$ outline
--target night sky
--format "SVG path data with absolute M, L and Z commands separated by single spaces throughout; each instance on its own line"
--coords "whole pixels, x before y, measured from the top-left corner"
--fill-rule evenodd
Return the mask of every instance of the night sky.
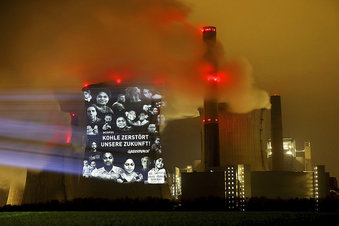
M 221 100 L 230 102 L 234 111 L 243 112 L 262 107 L 269 107 L 268 96 L 278 92 L 282 98 L 283 120 L 283 132 L 285 137 L 296 138 L 297 149 L 302 149 L 304 141 L 311 141 L 313 163 L 325 165 L 331 176 L 339 177 L 339 141 L 338 137 L 339 121 L 337 117 L 339 113 L 338 88 L 339 73 L 337 67 L 339 56 L 339 2 L 332 0 L 320 0 L 316 1 L 300 0 L 259 1 L 243 0 L 238 1 L 224 0 L 146 1 L 131 0 L 127 1 L 31 1 L 3 1 L 0 11 L 0 53 L 1 140 L 6 142 L 7 146 L 1 145 L 1 152 L 9 151 L 11 144 L 17 150 L 23 151 L 34 143 L 40 135 L 43 141 L 52 140 L 62 143 L 63 135 L 55 137 L 55 132 L 66 133 L 69 121 L 67 114 L 58 113 L 58 105 L 52 94 L 55 90 L 66 89 L 79 92 L 85 82 L 94 83 L 121 78 L 125 81 L 137 80 L 142 81 L 159 81 L 165 84 L 168 104 L 167 118 L 181 119 L 185 116 L 197 116 L 197 107 L 202 105 L 201 90 L 203 82 L 200 65 L 204 49 L 199 28 L 206 25 L 216 26 L 220 49 L 219 58 L 221 67 L 234 82 L 223 85 Z M 8 173 L 9 169 L 2 167 L 2 172 L 7 179 L 18 173 Z M 16 146 L 15 138 L 26 140 L 27 145 Z M 16 162 L 9 163 L 7 159 L 0 164 L 16 166 Z M 38 99 L 43 93 L 45 100 Z M 17 163 L 22 167 L 30 164 Z M 35 132 L 28 133 L 34 126 Z

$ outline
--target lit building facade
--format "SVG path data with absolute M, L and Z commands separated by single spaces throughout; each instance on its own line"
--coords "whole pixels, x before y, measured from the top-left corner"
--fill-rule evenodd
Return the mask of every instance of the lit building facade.
M 171 197 L 175 199 L 178 199 L 180 195 L 181 197 L 182 192 L 181 185 L 181 173 L 179 168 L 178 167 L 174 167 L 174 172 L 169 174 L 169 179 L 168 181 L 170 189 Z
M 224 167 L 216 167 L 211 169 L 210 172 L 204 172 L 182 173 L 182 186 L 183 190 L 182 195 L 182 199 L 185 201 L 189 200 L 193 200 L 201 198 L 208 198 L 213 197 L 225 200 L 225 206 L 230 210 L 236 210 L 245 211 L 246 205 L 246 199 L 250 198 L 251 194 L 251 182 L 250 169 L 248 165 L 240 164 L 236 165 L 228 165 Z
M 234 209 L 238 207 L 238 203 L 237 200 L 239 196 L 237 178 L 237 169 L 235 166 L 231 165 L 229 166 L 227 166 L 225 172 L 225 195 L 226 207 L 227 205 L 229 209 Z
M 304 149 L 302 150 L 297 150 L 296 147 L 296 141 L 292 138 L 283 138 L 283 143 L 284 165 L 284 169 L 288 171 L 312 171 L 311 152 L 311 146 L 310 142 L 305 142 L 304 145 Z M 268 160 L 269 171 L 270 170 L 272 170 L 272 143 L 270 139 L 267 142 L 266 152 L 266 156 Z

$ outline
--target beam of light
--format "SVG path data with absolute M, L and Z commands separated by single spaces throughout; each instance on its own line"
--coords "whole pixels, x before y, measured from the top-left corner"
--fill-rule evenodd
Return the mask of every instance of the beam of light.
M 78 153 L 74 153 L 70 145 L 63 145 L 49 142 L 45 143 L 36 143 L 24 141 L 3 140 L 0 145 L 0 156 L 4 156 L 0 160 L 0 165 L 5 165 L 15 167 L 57 172 L 62 173 L 79 174 L 81 171 L 81 163 L 83 160 L 83 154 Z
M 82 169 L 78 166 L 81 166 L 83 161 L 82 155 L 77 158 L 68 158 L 64 156 L 48 155 L 46 159 L 46 154 L 32 153 L 23 151 L 23 152 L 14 151 L 12 150 L 8 150 L 0 148 L 0 155 L 2 156 L 0 159 L 0 165 L 3 165 L 15 167 L 31 169 L 35 169 L 54 172 L 73 174 L 80 174 Z M 60 151 L 61 153 L 65 150 L 56 148 L 52 151 L 56 152 Z
M 70 126 L 68 123 L 70 119 L 68 114 L 60 111 L 59 102 L 67 103 L 65 105 L 73 107 L 72 117 L 76 116 L 75 112 L 81 112 L 81 104 L 82 96 L 81 92 L 72 90 L 59 90 L 55 91 L 41 90 L 38 91 L 34 90 L 10 90 L 8 91 L 0 91 L 0 124 L 2 125 L 0 128 L 0 137 L 24 139 L 35 141 L 45 142 L 49 141 L 49 138 L 54 136 L 54 134 L 64 134 L 66 139 L 59 141 L 63 143 L 68 140 L 70 143 L 71 135 L 69 131 Z
M 15 120 L 3 118 L 0 118 L 0 137 L 15 138 L 25 139 L 33 141 L 48 142 L 50 139 L 50 137 L 57 133 L 58 134 L 68 134 L 68 126 L 59 125 L 55 125 L 38 122 L 23 120 Z
M 32 102 L 39 101 L 56 101 L 56 96 L 58 100 L 64 101 L 69 100 L 69 101 L 74 100 L 79 100 L 79 90 L 60 89 L 56 91 L 46 90 L 12 90 L 0 91 L 0 101 L 9 102 L 13 101 L 17 101 L 21 102 L 22 101 Z
M 70 145 L 65 145 L 50 142 L 44 143 L 31 142 L 26 140 L 2 140 L 0 147 L 0 156 L 4 156 L 0 160 L 0 165 L 5 165 L 15 167 L 57 172 L 62 173 L 75 174 L 79 174 L 81 171 L 81 164 L 83 160 L 83 154 L 79 153 L 75 153 Z M 52 138 L 52 141 L 59 136 L 57 135 Z
M 0 145 L 0 149 L 12 151 L 14 155 L 16 151 L 17 152 L 24 152 L 39 155 L 51 156 L 55 156 L 69 158 L 78 158 L 80 154 L 76 153 L 72 153 L 71 151 L 72 151 L 69 145 L 62 145 L 54 143 L 34 143 L 29 141 L 23 140 L 25 141 L 13 140 L 7 140 L 1 139 L 2 141 Z M 59 147 L 57 148 L 47 148 L 49 147 Z
M 48 94 L 41 93 L 37 94 L 18 94 L 10 95 L 6 94 L 4 95 L 0 95 L 0 101 L 43 101 L 48 101 L 55 100 L 55 94 Z M 61 100 L 76 100 L 78 99 L 78 95 L 73 94 L 58 94 L 58 99 Z
M 55 91 L 45 90 L 12 90 L 0 91 L 0 157 L 0 165 L 64 173 L 73 174 L 80 174 L 83 161 L 83 153 L 76 153 L 70 144 L 72 137 L 72 129 L 70 124 L 71 118 L 78 117 L 78 112 L 81 112 L 82 94 L 79 90 L 60 90 Z M 73 109 L 71 113 L 62 112 L 60 109 L 61 102 L 68 107 L 69 105 Z

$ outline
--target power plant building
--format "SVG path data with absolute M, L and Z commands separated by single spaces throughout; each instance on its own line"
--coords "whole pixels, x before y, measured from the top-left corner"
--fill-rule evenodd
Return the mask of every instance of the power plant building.
M 86 118 L 84 105 L 78 100 L 66 102 L 60 99 L 60 105 L 61 111 L 69 113 L 72 131 L 69 143 L 61 147 L 67 154 L 62 161 L 65 172 L 55 172 L 28 170 L 25 185 L 16 185 L 11 188 L 7 199 L 7 204 L 41 203 L 53 200 L 65 201 L 80 198 L 97 198 L 114 199 L 127 197 L 132 198 L 144 198 L 148 197 L 165 198 L 171 198 L 186 200 L 193 200 L 201 198 L 216 197 L 224 200 L 230 210 L 246 210 L 246 199 L 253 197 L 264 197 L 272 199 L 280 198 L 285 199 L 301 198 L 318 200 L 329 196 L 329 173 L 325 171 L 325 166 L 312 164 L 310 142 L 304 142 L 304 150 L 297 150 L 294 138 L 283 138 L 281 99 L 279 95 L 273 95 L 271 99 L 272 109 L 258 109 L 243 114 L 231 112 L 227 104 L 218 102 L 216 91 L 218 89 L 217 76 L 206 82 L 206 93 L 200 113 L 201 143 L 201 159 L 183 170 L 176 167 L 169 173 L 162 175 L 167 177 L 167 183 L 155 184 L 137 183 L 128 185 L 115 183 L 95 178 L 87 178 L 74 173 L 82 169 L 84 162 L 83 157 L 88 141 L 83 142 L 86 128 Z M 218 62 L 213 56 L 213 50 L 216 40 L 216 27 L 204 27 L 203 32 L 203 39 L 207 47 L 207 51 L 204 60 L 214 66 L 213 74 L 218 72 Z M 154 160 L 163 156 L 163 153 L 159 152 L 147 155 Z M 143 156 L 138 153 L 137 155 L 139 163 Z M 104 84 L 93 84 L 93 87 L 100 87 Z
M 271 123 L 274 116 L 273 122 L 279 126 L 271 128 L 271 134 L 279 138 L 281 134 L 281 141 L 276 139 L 276 146 L 282 154 L 276 155 L 275 163 L 273 162 L 272 157 L 275 150 L 269 137 L 269 127 L 267 123 L 269 117 L 268 110 L 263 109 L 255 110 L 245 114 L 232 113 L 227 111 L 226 104 L 219 104 L 218 112 L 220 148 L 220 163 L 219 167 L 214 167 L 209 173 L 224 171 L 225 176 L 223 181 L 225 184 L 225 201 L 228 205 L 229 209 L 235 208 L 240 210 L 244 210 L 244 200 L 251 197 L 265 197 L 271 199 L 319 199 L 326 198 L 329 194 L 329 174 L 325 170 L 324 166 L 317 165 L 312 167 L 310 142 L 304 142 L 304 150 L 297 150 L 295 140 L 291 138 L 282 138 L 281 115 L 281 106 L 278 107 L 278 117 L 271 115 Z M 189 177 L 189 173 L 184 173 L 187 174 L 182 179 L 183 199 L 186 199 L 185 194 L 190 192 L 190 198 L 192 199 L 190 191 L 185 191 L 185 180 Z M 274 103 L 277 98 L 276 94 L 273 98 L 273 104 L 281 104 L 279 95 L 279 101 Z M 272 164 L 278 165 L 273 171 Z M 197 178 L 199 173 L 196 173 L 195 178 Z M 271 112 L 271 114 L 276 114 L 276 112 Z M 194 185 L 197 186 L 198 182 Z
M 304 142 L 304 149 L 302 150 L 297 150 L 296 147 L 296 141 L 292 138 L 283 138 L 284 161 L 284 166 L 286 170 L 293 171 L 313 171 L 311 157 L 311 146 L 310 142 Z M 269 170 L 272 170 L 272 149 L 271 140 L 270 138 L 267 142 L 266 156 L 267 156 L 269 166 Z
M 310 142 L 305 142 L 304 150 L 297 150 L 295 140 L 291 138 L 283 138 L 281 96 L 274 94 L 271 98 L 271 110 L 259 109 L 244 114 L 234 113 L 229 111 L 226 103 L 217 103 L 218 107 L 216 115 L 213 119 L 205 117 L 205 112 L 209 112 L 212 105 L 204 105 L 204 109 L 200 109 L 200 114 L 202 125 L 202 144 L 206 143 L 207 139 L 212 136 L 219 139 L 219 145 L 215 145 L 214 150 L 203 145 L 202 156 L 202 167 L 195 169 L 200 172 L 182 173 L 182 196 L 183 200 L 195 199 L 203 197 L 207 198 L 214 192 L 216 197 L 220 197 L 221 191 L 214 191 L 220 184 L 224 183 L 224 199 L 229 208 L 242 210 L 246 209 L 244 203 L 247 198 L 254 197 L 264 197 L 272 199 L 292 199 L 296 198 L 317 200 L 329 196 L 329 175 L 325 170 L 324 166 L 312 166 Z M 199 194 L 193 189 L 203 184 L 208 174 L 212 178 L 215 173 L 215 187 L 204 187 Z M 207 167 L 204 158 L 212 154 L 207 152 L 218 153 L 219 166 Z M 215 118 L 219 128 L 217 136 L 204 128 Z M 217 29 L 203 29 L 205 33 L 215 33 Z M 224 172 L 224 178 L 220 177 Z

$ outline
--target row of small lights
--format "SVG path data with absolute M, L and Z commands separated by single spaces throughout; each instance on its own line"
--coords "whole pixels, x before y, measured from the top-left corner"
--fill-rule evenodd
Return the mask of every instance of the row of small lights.
M 202 121 L 204 124 L 207 120 L 207 122 L 212 122 L 212 120 L 211 118 L 206 119 L 208 120 L 204 119 Z M 214 119 L 213 121 L 218 122 L 218 118 Z
M 205 28 L 201 28 L 201 32 L 212 31 L 216 31 L 216 28 L 214 27 L 203 27 Z
M 173 196 L 177 199 L 179 194 L 180 196 L 181 194 L 181 178 L 178 174 L 177 176 L 174 172 L 173 177 L 173 181 L 175 181 L 174 185 L 173 183 L 171 188 L 172 192 L 172 196 Z
M 182 194 L 181 187 L 181 179 L 180 175 L 175 175 L 176 184 L 176 188 L 177 196 Z
M 318 211 L 319 209 L 319 195 L 318 191 L 319 187 L 318 178 L 318 168 L 316 165 L 314 168 L 314 187 L 315 191 L 314 194 L 316 195 L 314 195 L 316 203 L 315 204 L 315 210 Z
M 230 209 L 234 209 L 234 205 L 231 205 L 232 202 L 234 204 L 235 199 L 234 192 L 234 183 L 235 177 L 234 172 L 234 168 L 235 167 L 231 166 L 227 168 L 227 171 L 225 171 L 225 197 L 228 198 L 228 208 Z M 233 191 L 230 191 L 231 190 Z M 233 200 L 230 200 L 231 199 Z
M 244 180 L 245 182 L 244 173 L 244 167 L 240 166 L 242 167 L 239 167 L 239 177 L 238 175 L 239 179 L 240 193 L 240 205 L 241 211 L 245 211 L 245 189 Z

